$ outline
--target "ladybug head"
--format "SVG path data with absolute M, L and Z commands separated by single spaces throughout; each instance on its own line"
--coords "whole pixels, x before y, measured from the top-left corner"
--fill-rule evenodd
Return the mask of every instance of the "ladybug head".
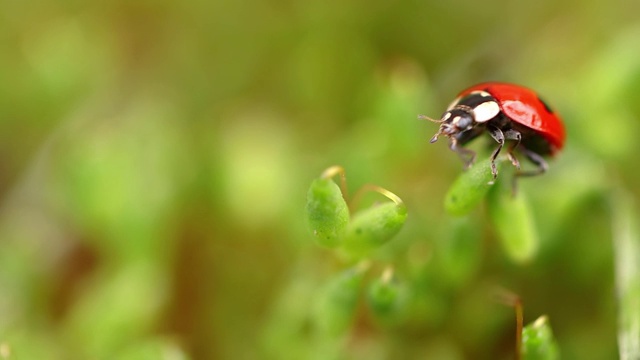
M 450 137 L 467 130 L 471 129 L 476 123 L 473 110 L 469 107 L 463 106 L 457 106 L 452 109 L 445 112 L 440 120 L 432 119 L 423 115 L 420 116 L 421 119 L 426 119 L 435 122 L 440 123 L 440 127 L 437 133 L 431 138 L 430 142 L 433 143 L 437 141 L 439 136 L 442 135 Z

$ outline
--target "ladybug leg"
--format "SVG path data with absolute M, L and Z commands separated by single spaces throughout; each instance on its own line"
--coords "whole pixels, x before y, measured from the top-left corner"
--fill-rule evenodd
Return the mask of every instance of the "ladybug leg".
M 519 131 L 511 129 L 504 131 L 505 139 L 516 141 L 510 147 L 508 153 L 509 159 L 515 168 L 519 170 L 520 168 L 520 164 L 518 160 L 515 156 L 513 152 L 519 145 L 522 137 Z
M 540 175 L 544 173 L 549 169 L 547 163 L 542 156 L 531 150 L 521 147 L 520 150 L 531 162 L 537 166 L 537 169 L 529 171 L 524 171 L 520 172 L 520 171 L 515 174 L 518 176 L 533 176 Z
M 496 179 L 497 177 L 497 169 L 495 163 L 495 161 L 501 150 L 503 146 L 505 141 L 505 137 L 503 131 L 496 127 L 490 126 L 487 129 L 492 138 L 500 145 L 496 148 L 493 152 L 490 158 L 491 160 L 491 167 L 493 178 Z
M 519 161 L 515 156 L 513 153 L 513 148 L 511 148 L 508 153 L 508 157 L 514 167 L 518 170 L 520 169 L 520 165 Z
M 476 154 L 473 150 L 467 149 L 458 145 L 457 139 L 452 138 L 449 146 L 451 150 L 455 151 L 460 157 L 464 163 L 464 168 L 467 169 L 472 165 L 475 159 Z

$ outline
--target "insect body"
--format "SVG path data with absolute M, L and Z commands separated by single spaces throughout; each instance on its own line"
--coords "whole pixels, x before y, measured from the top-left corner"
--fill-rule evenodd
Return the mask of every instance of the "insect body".
M 529 176 L 544 173 L 548 167 L 543 157 L 556 154 L 562 149 L 565 139 L 565 129 L 560 117 L 532 90 L 518 85 L 496 82 L 488 82 L 473 86 L 462 91 L 443 114 L 439 121 L 422 115 L 419 117 L 440 123 L 440 128 L 430 141 L 434 143 L 440 135 L 450 138 L 450 148 L 460 155 L 468 168 L 475 159 L 475 152 L 463 147 L 486 131 L 498 144 L 491 156 L 493 177 L 497 176 L 495 160 L 508 139 L 513 141 L 508 150 L 508 156 L 514 166 L 520 170 L 519 160 L 514 156 L 514 150 L 523 154 L 538 168 L 531 171 L 518 171 L 518 176 Z

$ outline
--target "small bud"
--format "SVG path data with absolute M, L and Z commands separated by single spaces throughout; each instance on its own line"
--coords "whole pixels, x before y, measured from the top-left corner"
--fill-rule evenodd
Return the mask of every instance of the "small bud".
M 550 325 L 546 316 L 541 316 L 531 324 L 524 327 L 522 331 L 522 360 L 555 360 L 559 359 L 559 351 L 554 339 Z
M 373 314 L 379 319 L 383 321 L 391 321 L 397 317 L 406 298 L 405 288 L 397 280 L 394 276 L 392 268 L 388 268 L 384 272 L 381 277 L 373 281 L 370 285 L 368 291 L 368 302 Z
M 308 191 L 306 208 L 309 226 L 317 241 L 321 245 L 327 247 L 337 247 L 349 221 L 349 211 L 340 189 L 336 183 L 329 178 L 322 177 L 313 181 Z

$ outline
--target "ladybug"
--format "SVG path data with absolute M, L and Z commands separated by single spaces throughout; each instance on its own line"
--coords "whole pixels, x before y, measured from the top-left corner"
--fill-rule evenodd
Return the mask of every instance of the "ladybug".
M 431 139 L 431 143 L 436 142 L 441 134 L 450 139 L 450 149 L 458 153 L 467 168 L 473 164 L 476 155 L 474 151 L 464 148 L 466 144 L 486 132 L 499 144 L 491 155 L 491 167 L 494 180 L 497 176 L 496 159 L 507 140 L 513 141 L 508 150 L 508 156 L 512 164 L 518 169 L 517 176 L 532 176 L 547 172 L 548 166 L 543 156 L 555 156 L 563 147 L 565 139 L 565 130 L 561 118 L 534 91 L 520 85 L 498 82 L 487 82 L 472 86 L 462 91 L 447 109 L 439 121 L 420 114 L 419 118 L 429 120 L 440 124 L 439 130 Z M 513 153 L 517 150 L 538 167 L 530 171 L 520 171 L 520 163 Z

